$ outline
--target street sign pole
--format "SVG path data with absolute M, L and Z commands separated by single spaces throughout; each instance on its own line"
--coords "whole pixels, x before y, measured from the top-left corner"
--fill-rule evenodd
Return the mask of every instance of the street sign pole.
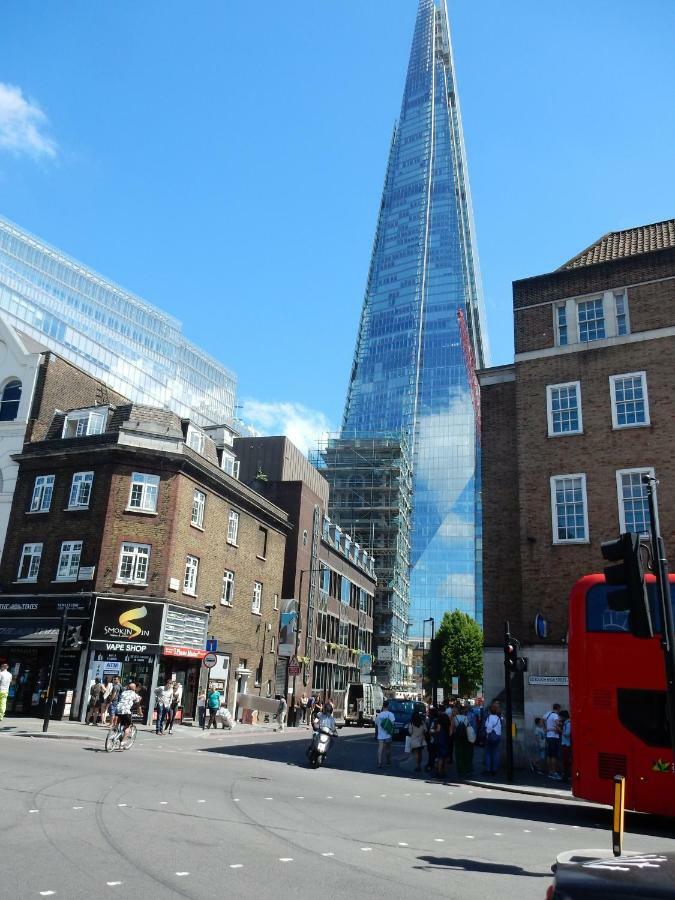
M 56 689 L 58 669 L 60 664 L 60 658 L 65 636 L 67 619 L 67 606 L 64 606 L 61 618 L 60 626 L 51 669 L 46 701 L 46 707 L 42 730 L 45 734 L 48 730 L 50 717 L 52 712 L 53 700 Z
M 613 820 L 612 837 L 613 853 L 615 857 L 621 856 L 623 847 L 624 827 L 625 795 L 625 777 L 622 775 L 616 775 L 614 779 Z
M 210 680 L 210 676 L 211 668 L 216 665 L 218 658 L 214 652 L 209 652 L 203 659 L 202 664 L 207 670 L 207 679 L 205 693 L 205 709 L 204 720 L 202 726 L 202 730 L 205 730 L 206 726 L 206 714 L 208 699 Z

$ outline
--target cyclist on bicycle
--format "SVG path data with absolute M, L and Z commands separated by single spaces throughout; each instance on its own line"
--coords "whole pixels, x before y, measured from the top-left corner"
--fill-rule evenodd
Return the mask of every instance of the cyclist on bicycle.
M 128 738 L 132 722 L 131 710 L 134 704 L 140 701 L 140 697 L 136 692 L 136 686 L 133 682 L 128 684 L 126 689 L 122 692 L 117 703 L 117 718 L 118 726 L 124 726 L 123 740 Z

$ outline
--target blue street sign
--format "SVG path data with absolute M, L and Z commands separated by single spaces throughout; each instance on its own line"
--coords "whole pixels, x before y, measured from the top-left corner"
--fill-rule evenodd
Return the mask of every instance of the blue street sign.
M 205 649 L 209 652 L 217 652 L 217 643 L 218 645 L 217 639 L 213 638 L 207 638 L 206 643 L 206 647 Z

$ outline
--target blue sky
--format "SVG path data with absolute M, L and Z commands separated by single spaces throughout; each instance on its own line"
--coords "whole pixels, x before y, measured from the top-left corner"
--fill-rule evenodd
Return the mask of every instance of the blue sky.
M 295 0 L 287 3 L 202 0 L 198 5 L 178 0 L 46 3 L 41 0 L 4 0 L 0 22 L 0 213 L 183 320 L 186 335 L 237 372 L 243 412 L 271 433 L 285 428 L 299 444 L 340 423 L 392 127 L 399 110 L 417 0 Z M 553 269 L 605 232 L 674 216 L 675 79 L 672 72 L 675 5 L 671 0 L 570 0 L 556 4 L 532 0 L 452 0 L 449 5 L 494 365 L 512 359 L 511 280 Z

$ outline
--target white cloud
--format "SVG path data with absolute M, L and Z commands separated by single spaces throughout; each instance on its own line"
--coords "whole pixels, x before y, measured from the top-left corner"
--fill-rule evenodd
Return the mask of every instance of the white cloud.
M 305 454 L 315 447 L 322 434 L 334 430 L 327 417 L 321 411 L 310 409 L 298 403 L 286 402 L 264 402 L 249 398 L 243 400 L 240 416 L 243 421 L 252 425 L 256 430 L 269 435 L 285 435 Z
M 5 149 L 17 155 L 25 154 L 35 158 L 42 157 L 55 158 L 57 150 L 56 142 L 44 132 L 48 125 L 47 116 L 36 103 L 25 98 L 20 87 L 0 82 L 0 149 Z

